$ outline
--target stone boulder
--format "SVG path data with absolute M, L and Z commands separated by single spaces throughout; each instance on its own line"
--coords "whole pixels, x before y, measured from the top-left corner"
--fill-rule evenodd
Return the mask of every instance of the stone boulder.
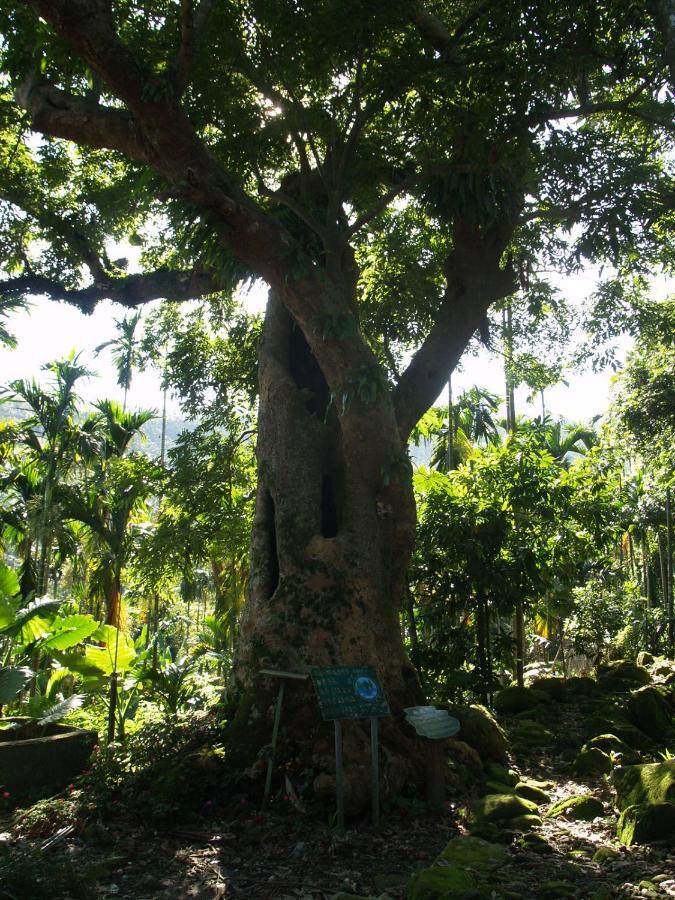
M 551 701 L 548 694 L 530 687 L 521 687 L 513 685 L 500 690 L 495 696 L 493 703 L 495 710 L 499 713 L 505 715 L 513 715 L 533 708 L 541 704 L 546 705 Z
M 518 783 L 515 787 L 515 793 L 519 796 L 529 800 L 539 805 L 550 803 L 550 795 L 541 787 L 528 781 L 524 781 Z
M 574 761 L 574 770 L 577 775 L 589 777 L 599 776 L 610 773 L 614 767 L 610 755 L 597 747 L 589 747 L 591 748 L 581 750 Z
M 485 770 L 489 779 L 496 782 L 513 787 L 521 780 L 517 772 L 504 766 L 489 760 L 485 765 Z
M 511 793 L 506 794 L 489 794 L 473 802 L 470 807 L 473 817 L 480 822 L 507 822 L 520 816 L 532 815 L 537 813 L 537 804 L 531 801 Z
M 633 692 L 628 701 L 628 711 L 631 718 L 639 729 L 655 740 L 662 740 L 667 738 L 672 728 L 673 714 L 670 705 L 659 689 L 653 686 L 647 686 Z
M 646 685 L 651 683 L 651 676 L 649 672 L 645 667 L 631 661 L 623 659 L 619 659 L 600 666 L 598 669 L 598 683 L 602 686 L 606 685 L 608 680 L 614 679 L 618 682 L 630 682 L 640 685 Z
M 577 795 L 555 802 L 545 814 L 545 818 L 564 818 L 570 820 L 577 820 L 590 821 L 598 817 L 604 816 L 604 808 L 602 802 L 596 798 L 590 795 Z
M 483 761 L 506 762 L 508 751 L 508 740 L 504 731 L 487 708 L 478 704 L 468 706 L 452 706 L 448 708 L 451 715 L 457 718 L 460 723 L 460 733 L 462 741 L 474 748 L 480 756 Z
M 654 745 L 652 739 L 639 729 L 633 722 L 629 721 L 626 714 L 622 711 L 614 709 L 608 709 L 602 714 L 595 713 L 585 718 L 582 723 L 582 731 L 588 742 L 598 735 L 607 734 L 615 735 L 630 747 L 637 751 L 648 752 L 653 749 Z
M 411 900 L 448 900 L 470 896 L 489 896 L 487 881 L 492 871 L 502 866 L 508 859 L 509 854 L 505 847 L 487 842 L 474 836 L 460 836 L 451 840 L 436 860 L 433 865 L 414 874 L 409 882 L 406 896 Z
M 582 748 L 582 752 L 593 748 L 597 748 L 609 755 L 613 754 L 620 760 L 621 764 L 626 765 L 636 764 L 640 762 L 640 757 L 638 752 L 633 749 L 616 735 L 608 733 L 595 736 L 584 744 Z
M 636 661 L 637 665 L 645 667 L 650 665 L 654 663 L 654 656 L 650 653 L 646 651 L 642 651 L 638 653 Z
M 545 676 L 533 680 L 530 686 L 534 689 L 546 693 L 549 698 L 557 702 L 565 702 L 567 698 L 567 687 L 565 679 L 561 677 Z
M 592 697 L 597 695 L 599 691 L 598 683 L 595 679 L 589 676 L 572 676 L 566 680 L 566 691 L 568 696 L 581 697 Z
M 675 803 L 675 758 L 664 762 L 626 766 L 614 770 L 612 779 L 617 795 L 617 806 L 619 810 L 624 810 L 629 806 L 647 803 Z
M 647 843 L 664 840 L 675 843 L 675 804 L 666 802 L 646 803 L 630 805 L 621 812 L 617 826 L 617 835 L 620 841 L 628 846 L 637 843 Z
M 525 750 L 549 746 L 555 742 L 555 736 L 551 731 L 541 724 L 533 720 L 521 720 L 514 727 L 512 735 L 515 748 Z

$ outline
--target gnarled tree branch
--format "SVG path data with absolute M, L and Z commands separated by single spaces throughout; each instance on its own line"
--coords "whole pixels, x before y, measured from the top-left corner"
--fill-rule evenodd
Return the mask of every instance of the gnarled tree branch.
M 454 233 L 454 248 L 447 262 L 447 287 L 434 324 L 427 337 L 402 375 L 394 394 L 394 402 L 401 438 L 405 441 L 418 420 L 437 398 L 448 378 L 448 374 L 457 364 L 471 337 L 478 329 L 490 305 L 497 300 L 514 292 L 517 288 L 515 274 L 510 265 L 502 268 L 500 261 L 512 233 L 512 226 L 506 223 L 487 230 L 482 236 L 477 229 L 458 223 Z
M 149 273 L 129 275 L 117 278 L 108 278 L 104 284 L 96 283 L 80 289 L 69 288 L 55 280 L 39 275 L 28 274 L 0 281 L 0 297 L 25 297 L 29 295 L 46 295 L 51 299 L 68 303 L 88 314 L 92 312 L 98 302 L 109 299 L 131 309 L 157 299 L 179 302 L 185 301 L 216 293 L 222 289 L 222 285 L 211 274 L 201 271 L 190 272 L 161 269 Z

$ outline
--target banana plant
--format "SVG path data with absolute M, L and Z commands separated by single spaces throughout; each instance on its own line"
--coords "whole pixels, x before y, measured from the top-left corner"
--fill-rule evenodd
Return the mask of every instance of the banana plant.
M 29 663 L 33 660 L 69 649 L 81 643 L 100 626 L 90 615 L 60 614 L 65 601 L 44 597 L 25 604 L 19 590 L 19 581 L 16 573 L 3 563 L 0 563 L 0 646 L 2 650 L 2 666 L 0 670 L 0 708 L 16 701 L 28 687 L 36 682 L 39 674 Z M 46 703 L 41 703 L 39 724 L 48 724 L 62 717 L 81 704 L 82 698 L 75 694 L 66 698 L 59 695 L 56 689 L 64 676 L 51 674 L 47 683 L 47 689 L 42 696 Z M 33 698 L 33 706 L 28 708 L 29 715 L 35 711 L 39 701 Z

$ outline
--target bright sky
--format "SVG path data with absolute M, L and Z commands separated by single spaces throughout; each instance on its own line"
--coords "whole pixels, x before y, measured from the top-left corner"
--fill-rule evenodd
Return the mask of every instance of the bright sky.
M 122 401 L 122 391 L 116 384 L 115 372 L 107 350 L 95 357 L 94 348 L 115 335 L 114 319 L 124 316 L 124 309 L 108 302 L 99 304 L 92 315 L 86 316 L 66 304 L 58 304 L 43 297 L 36 297 L 29 312 L 16 314 L 8 323 L 18 340 L 17 350 L 0 350 L 0 385 L 17 378 L 40 376 L 40 366 L 67 354 L 74 348 L 82 353 L 82 361 L 99 375 L 82 387 L 81 393 L 89 402 L 109 396 Z M 604 371 L 596 374 L 589 372 L 567 374 L 568 385 L 560 385 L 545 392 L 547 413 L 576 421 L 585 421 L 605 410 L 608 401 L 612 372 Z M 503 370 L 499 361 L 483 350 L 477 357 L 467 357 L 453 379 L 454 395 L 476 384 L 502 395 L 504 388 Z M 135 372 L 128 405 L 135 407 L 161 408 L 161 393 L 158 376 L 153 372 Z M 561 281 L 557 285 L 574 301 L 579 301 L 595 288 L 595 280 L 592 274 L 582 274 Z M 516 394 L 516 412 L 537 415 L 540 411 L 539 399 L 530 407 L 525 401 L 529 390 L 523 387 Z M 265 291 L 262 285 L 253 289 L 245 300 L 250 309 L 262 309 L 265 301 Z M 657 282 L 656 296 L 665 295 L 666 285 Z M 169 415 L 178 414 L 176 401 L 169 406 Z M 629 341 L 622 341 L 622 355 L 629 346 Z

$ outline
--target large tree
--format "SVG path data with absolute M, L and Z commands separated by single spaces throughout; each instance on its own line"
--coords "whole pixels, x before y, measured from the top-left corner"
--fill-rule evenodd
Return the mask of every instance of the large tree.
M 664 163 L 672 133 L 673 34 L 667 1 L 643 5 L 623 0 L 566 5 L 545 0 L 390 0 L 386 3 L 342 0 L 1 0 L 3 211 L 4 295 L 45 294 L 88 310 L 108 297 L 132 308 L 157 297 L 175 301 L 226 291 L 252 276 L 268 284 L 269 297 L 259 353 L 258 493 L 252 538 L 249 592 L 235 672 L 252 722 L 268 696 L 269 684 L 254 677 L 261 665 L 294 670 L 311 663 L 374 663 L 395 712 L 422 697 L 417 677 L 404 652 L 398 621 L 416 526 L 406 449 L 409 432 L 435 399 L 492 304 L 524 288 L 538 267 L 570 269 L 587 260 L 612 266 L 620 279 L 639 276 L 664 257 L 673 192 Z M 124 237 L 144 246 L 141 274 L 127 274 L 124 260 L 111 261 L 105 247 Z

